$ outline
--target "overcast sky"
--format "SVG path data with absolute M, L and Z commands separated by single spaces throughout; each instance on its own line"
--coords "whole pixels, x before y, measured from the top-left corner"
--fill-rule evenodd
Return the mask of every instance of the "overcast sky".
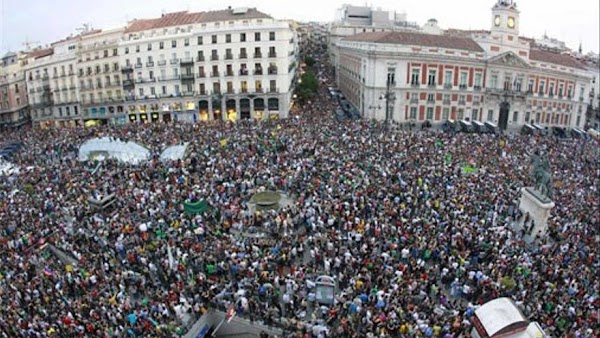
M 95 28 L 106 28 L 124 25 L 129 20 L 136 18 L 148 18 L 160 16 L 161 12 L 169 12 L 185 10 L 196 11 L 224 9 L 228 6 L 237 7 L 243 6 L 254 7 L 279 19 L 295 19 L 301 21 L 330 21 L 334 19 L 336 10 L 344 3 L 359 5 L 366 5 L 365 1 L 339 0 L 304 0 L 300 1 L 278 0 L 84 0 L 0 0 L 0 54 L 10 50 L 23 49 L 23 42 L 27 41 L 47 44 L 65 37 L 72 33 L 84 23 L 90 23 Z M 521 21 L 520 32 L 522 36 L 539 37 L 545 33 L 566 42 L 568 46 L 575 49 L 582 43 L 584 52 L 593 51 L 598 53 L 600 46 L 600 27 L 599 18 L 600 8 L 598 0 L 570 0 L 565 2 L 540 0 L 516 1 L 521 12 Z M 413 21 L 421 25 L 431 18 L 436 18 L 442 28 L 478 29 L 490 29 L 490 9 L 496 0 L 423 0 L 413 1 L 379 0 L 367 3 L 377 7 L 406 13 L 409 21 Z

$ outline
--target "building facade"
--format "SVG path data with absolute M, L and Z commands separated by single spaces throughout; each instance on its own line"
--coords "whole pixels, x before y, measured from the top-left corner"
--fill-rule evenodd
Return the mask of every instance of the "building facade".
M 368 32 L 346 38 L 339 42 L 340 56 L 337 74 L 337 82 L 344 95 L 368 118 L 385 119 L 387 115 L 397 121 L 424 121 L 441 122 L 447 119 L 489 121 L 504 129 L 516 127 L 525 123 L 575 127 L 583 127 L 592 77 L 587 69 L 570 55 L 537 49 L 532 44 L 530 39 L 519 37 L 519 12 L 515 3 L 510 0 L 500 0 L 492 7 L 491 30 L 446 34 L 428 34 L 404 32 Z M 381 100 L 382 96 L 391 100 Z
M 2 59 L 0 65 L 0 129 L 11 128 L 21 126 L 29 121 L 29 108 L 25 78 L 25 72 L 22 70 L 26 62 L 26 56 L 22 53 L 7 53 Z
M 125 113 L 129 122 L 166 121 L 231 120 L 274 117 L 287 118 L 291 99 L 292 85 L 298 54 L 297 41 L 292 30 L 287 22 L 277 20 L 252 8 L 229 9 L 220 11 L 193 13 L 183 12 L 167 14 L 155 19 L 133 21 L 126 28 L 119 44 Z
M 115 119 L 125 120 L 122 89 L 122 76 L 120 66 L 119 43 L 125 28 L 116 29 L 91 31 L 82 35 L 78 42 L 77 49 L 77 71 L 82 113 L 81 116 L 82 120 L 98 119 L 104 121 L 108 121 L 109 116 Z
M 36 50 L 28 54 L 28 62 L 25 68 L 25 74 L 27 83 L 29 104 L 31 108 L 31 116 L 34 124 L 46 126 L 76 126 L 81 119 L 79 91 L 77 73 L 77 51 L 79 36 L 73 36 L 54 43 L 47 49 Z

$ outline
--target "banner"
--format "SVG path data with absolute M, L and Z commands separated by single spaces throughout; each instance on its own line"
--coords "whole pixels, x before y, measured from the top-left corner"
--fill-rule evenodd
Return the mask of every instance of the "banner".
M 184 205 L 184 211 L 189 214 L 199 214 L 205 212 L 208 208 L 208 202 L 205 200 L 200 200 L 200 201 L 192 203 L 193 202 L 185 202 Z

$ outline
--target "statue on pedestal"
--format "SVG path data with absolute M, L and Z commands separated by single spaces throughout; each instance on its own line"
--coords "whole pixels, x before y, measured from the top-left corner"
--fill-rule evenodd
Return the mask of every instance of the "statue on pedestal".
M 538 150 L 531 156 L 532 172 L 532 176 L 534 180 L 534 189 L 545 198 L 550 199 L 552 198 L 553 191 L 552 182 L 552 177 L 549 160 L 546 156 L 542 156 Z

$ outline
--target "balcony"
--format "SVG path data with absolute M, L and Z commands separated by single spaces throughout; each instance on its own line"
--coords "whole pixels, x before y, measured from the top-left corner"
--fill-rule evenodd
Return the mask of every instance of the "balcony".
M 458 103 L 458 105 L 464 105 L 467 103 L 463 100 L 459 100 Z
M 208 95 L 208 91 L 204 90 L 206 89 L 202 89 L 199 91 L 199 95 L 205 96 Z
M 242 76 L 247 76 L 248 74 L 248 70 L 246 69 L 240 69 L 239 71 L 239 75 Z
M 220 75 L 218 71 L 216 72 L 211 72 L 211 77 L 219 77 Z
M 277 67 L 269 67 L 268 70 L 268 75 L 275 75 L 279 72 L 278 71 Z
M 181 80 L 184 81 L 193 81 L 195 77 L 194 73 L 184 73 L 182 74 L 181 75 Z
M 202 55 L 198 56 L 196 58 L 197 63 L 198 62 L 203 62 L 205 61 L 205 57 Z
M 258 93 L 263 93 L 263 88 L 255 88 L 255 91 L 253 92 Z
M 181 58 L 180 61 L 180 65 L 182 66 L 186 66 L 193 65 L 194 61 L 194 59 L 190 57 L 188 58 Z
M 59 77 L 58 74 L 53 74 L 52 78 L 55 79 L 57 79 Z
M 156 78 L 137 78 L 136 80 L 135 78 L 135 83 L 151 83 L 156 82 Z
M 198 73 L 197 77 L 200 78 L 204 78 L 206 77 L 206 73 L 205 72 L 202 72 Z
M 132 80 L 124 80 L 123 83 L 123 87 L 125 88 L 130 87 L 134 87 L 134 81 Z
M 234 76 L 234 72 L 231 70 L 229 70 L 225 72 L 225 76 L 232 77 L 230 76 Z
M 261 69 L 255 69 L 253 73 L 255 75 L 263 75 L 263 70 Z
M 235 94 L 235 90 L 233 88 L 229 88 L 226 90 L 226 94 Z
M 418 81 L 411 81 L 410 83 L 411 87 L 418 87 L 420 86 L 420 82 Z
M 238 57 L 240 59 L 247 59 L 248 57 L 247 53 L 240 53 Z
M 550 93 L 547 95 L 551 98 L 554 97 L 554 94 L 551 90 Z
M 133 69 L 131 65 L 126 65 L 121 67 L 121 71 L 124 73 L 129 72 L 133 72 Z M 91 74 L 86 74 L 89 75 Z
M 478 101 L 473 101 L 472 105 L 475 106 L 480 106 L 480 102 Z
M 178 59 L 174 58 L 176 59 L 172 59 L 168 62 L 172 65 L 174 65 L 179 63 L 179 59 Z
M 433 105 L 435 104 L 435 100 L 433 99 L 427 99 L 426 103 L 429 105 Z
M 182 95 L 188 97 L 193 96 L 195 95 L 195 91 L 184 91 L 183 90 Z
M 136 63 L 135 66 L 135 68 L 142 68 L 143 64 L 142 66 L 142 63 Z
M 226 52 L 225 59 L 226 60 L 232 60 L 233 58 L 233 54 L 229 53 L 227 54 Z
M 451 100 L 447 99 L 446 99 L 441 102 L 445 105 L 449 105 L 451 104 Z
M 149 67 L 154 67 L 154 62 L 148 61 L 150 62 L 146 62 L 146 66 Z
M 436 86 L 435 79 L 433 82 L 430 82 L 426 85 L 430 88 L 435 88 Z
M 476 85 L 473 87 L 474 91 L 481 91 L 482 87 L 480 85 Z
M 270 93 L 279 93 L 279 88 L 274 87 L 270 87 L 268 91 Z
M 465 90 L 467 89 L 467 85 L 465 84 L 460 84 L 459 87 L 460 90 Z
M 414 99 L 410 99 L 410 104 L 418 104 L 419 100 L 420 99 L 416 99 L 412 98 Z
M 255 58 L 262 58 L 262 53 L 254 53 L 253 56 Z
M 269 58 L 275 58 L 277 57 L 277 53 L 275 52 L 269 52 L 268 55 Z
M 166 60 L 159 60 L 157 63 L 158 66 L 165 66 L 166 64 Z
M 219 89 L 213 89 L 212 94 L 213 95 L 221 95 L 221 90 Z
M 211 61 L 217 61 L 219 60 L 219 56 L 217 54 L 213 54 L 212 56 L 211 54 Z

